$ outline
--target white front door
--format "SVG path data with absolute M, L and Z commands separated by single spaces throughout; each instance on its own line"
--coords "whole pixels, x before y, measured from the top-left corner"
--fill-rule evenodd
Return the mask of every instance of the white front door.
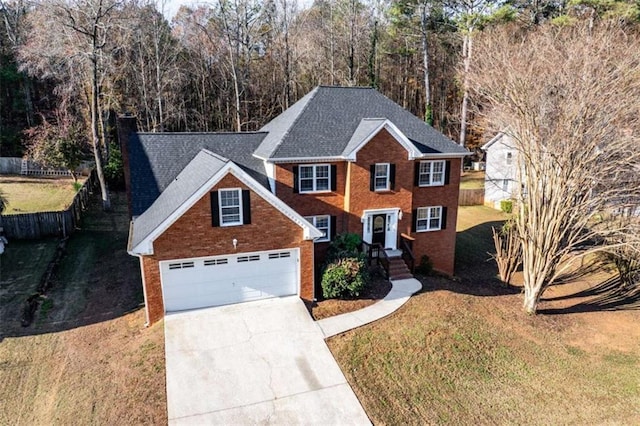
M 399 208 L 393 208 L 391 209 L 375 209 L 363 211 L 362 219 L 363 223 L 363 240 L 369 244 L 376 243 L 381 243 L 387 249 L 397 249 L 397 229 Z
M 299 249 L 285 249 L 276 251 L 247 253 L 201 258 L 182 259 L 161 262 L 161 278 L 165 311 L 176 311 L 236 303 L 278 296 L 294 295 L 298 293 L 300 275 L 298 265 Z

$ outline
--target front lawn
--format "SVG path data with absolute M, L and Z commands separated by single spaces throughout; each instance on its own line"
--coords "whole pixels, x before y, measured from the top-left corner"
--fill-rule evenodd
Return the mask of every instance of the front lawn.
M 328 344 L 374 424 L 635 424 L 640 415 L 640 312 L 636 310 L 600 310 L 597 298 L 607 299 L 606 293 L 580 298 L 604 278 L 601 274 L 581 278 L 569 284 L 551 288 L 541 306 L 550 312 L 532 317 L 522 313 L 519 289 L 505 288 L 494 279 L 495 267 L 485 260 L 491 246 L 489 225 L 498 225 L 504 217 L 500 212 L 483 207 L 462 207 L 459 212 L 459 228 L 458 254 L 465 253 L 455 266 L 463 271 L 457 280 L 429 276 L 424 279 L 425 291 L 416 296 L 390 317 L 330 339 Z
M 63 210 L 69 207 L 72 202 L 76 192 L 73 186 L 73 178 L 49 177 L 35 177 L 16 175 L 0 175 L 0 190 L 8 202 L 7 208 L 3 214 L 29 213 L 38 212 Z M 80 176 L 79 183 L 82 184 L 86 178 Z

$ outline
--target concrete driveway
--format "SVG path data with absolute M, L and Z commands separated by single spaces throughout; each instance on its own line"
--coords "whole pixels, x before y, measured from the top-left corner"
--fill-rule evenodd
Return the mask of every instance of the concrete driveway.
M 165 343 L 168 417 L 170 425 L 215 424 L 370 424 L 368 418 L 325 343 L 322 332 L 310 316 L 301 300 L 294 296 L 170 314 L 165 317 Z

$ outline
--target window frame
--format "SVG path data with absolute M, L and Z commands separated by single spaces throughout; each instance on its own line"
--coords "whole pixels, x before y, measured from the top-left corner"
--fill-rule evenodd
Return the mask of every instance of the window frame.
M 420 162 L 418 168 L 418 186 L 420 187 L 441 186 L 445 185 L 446 176 L 446 160 L 425 160 Z M 440 173 L 441 177 L 439 181 L 434 180 L 434 164 L 441 164 L 442 169 Z M 425 173 L 422 169 L 424 164 L 429 164 L 429 171 Z M 427 178 L 427 182 L 423 182 L 423 178 L 425 175 Z
M 511 166 L 513 163 L 513 154 L 511 151 L 507 151 L 505 155 L 505 159 L 506 165 Z
M 391 163 L 374 163 L 374 192 L 390 191 L 391 184 L 390 186 L 391 169 Z M 378 176 L 378 166 L 385 166 L 386 172 L 384 176 Z M 385 187 L 378 188 L 378 180 L 383 178 L 385 179 Z
M 331 165 L 327 163 L 321 163 L 317 164 L 302 164 L 298 165 L 298 192 L 302 194 L 309 193 L 322 193 L 331 192 L 332 185 L 331 178 Z M 327 189 L 318 189 L 318 179 L 326 179 L 327 183 Z M 304 189 L 302 183 L 304 179 L 306 181 L 311 180 L 312 184 L 312 189 L 308 190 Z M 318 177 L 318 169 L 323 167 L 327 169 L 327 177 Z M 311 167 L 312 173 L 312 177 L 303 177 L 303 169 Z
M 424 207 L 420 207 L 416 209 L 415 228 L 417 232 L 425 232 L 438 231 L 442 230 L 443 206 L 426 206 Z M 438 219 L 438 223 L 437 227 L 431 227 L 431 221 Z M 420 213 L 426 211 L 427 213 L 426 217 L 420 219 Z M 438 209 L 438 216 L 432 216 L 433 209 Z M 421 229 L 420 223 L 423 222 L 423 226 Z
M 242 188 L 225 188 L 218 190 L 218 210 L 220 227 L 234 226 L 243 225 L 243 211 Z M 238 198 L 238 202 L 237 206 L 223 206 L 222 194 L 231 192 L 235 192 Z M 238 220 L 231 222 L 225 222 L 223 218 L 236 214 L 223 213 L 223 208 L 235 208 L 238 207 Z
M 316 228 L 322 231 L 326 229 L 325 236 L 316 238 L 314 242 L 331 242 L 331 215 L 315 215 L 313 216 L 305 216 L 304 218 Z M 317 220 L 321 218 L 326 218 L 327 222 L 327 227 L 317 227 Z

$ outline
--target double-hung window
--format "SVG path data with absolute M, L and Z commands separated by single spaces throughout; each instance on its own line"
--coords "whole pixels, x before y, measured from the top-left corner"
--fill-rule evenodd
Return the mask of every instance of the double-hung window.
M 377 191 L 385 191 L 390 189 L 390 163 L 375 163 L 374 190 Z
M 418 208 L 416 214 L 416 231 L 420 232 L 425 231 L 433 231 L 441 229 L 442 221 L 442 216 L 443 208 L 440 206 L 435 206 L 433 207 L 426 207 Z
M 242 224 L 242 204 L 241 189 L 222 189 L 219 191 L 220 225 L 224 226 L 238 225 Z
M 315 242 L 323 242 L 330 241 L 331 229 L 330 230 L 331 224 L 330 215 L 320 215 L 318 216 L 309 216 L 304 218 L 313 225 L 319 230 L 323 233 L 323 236 L 316 239 Z
M 331 186 L 330 179 L 330 165 L 326 164 L 320 165 L 303 165 L 299 166 L 299 193 L 316 192 L 321 192 L 330 191 Z
M 445 181 L 445 160 L 437 160 L 435 161 L 421 161 L 419 165 L 418 172 L 419 175 L 418 180 L 418 186 L 433 186 L 444 185 Z

